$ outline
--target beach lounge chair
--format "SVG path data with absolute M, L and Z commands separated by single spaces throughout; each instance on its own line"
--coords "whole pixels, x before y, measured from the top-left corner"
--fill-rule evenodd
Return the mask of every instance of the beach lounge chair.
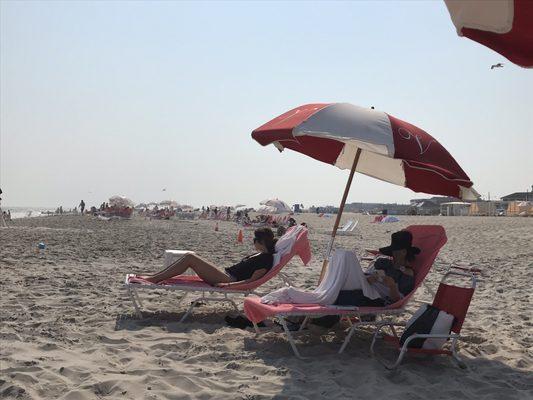
M 359 221 L 357 220 L 348 220 L 342 228 L 337 231 L 337 235 L 350 235 L 354 234 L 354 231 L 357 226 Z
M 348 220 L 343 226 L 339 228 L 337 232 L 345 232 L 349 231 L 349 230 L 354 222 L 353 220 Z
M 297 358 L 301 356 L 294 340 L 292 332 L 287 328 L 286 317 L 304 317 L 300 330 L 304 328 L 309 319 L 323 316 L 334 315 L 345 317 L 352 325 L 338 353 L 343 352 L 358 327 L 365 325 L 375 325 L 384 321 L 395 322 L 394 318 L 405 312 L 406 305 L 412 300 L 417 289 L 422 283 L 429 272 L 440 250 L 447 240 L 444 227 L 435 225 L 414 225 L 406 228 L 413 236 L 413 245 L 420 248 L 421 252 L 417 257 L 413 265 L 415 276 L 415 286 L 412 292 L 398 301 L 385 307 L 360 307 L 311 304 L 263 304 L 259 297 L 251 296 L 246 298 L 244 302 L 244 310 L 247 317 L 253 323 L 257 333 L 260 333 L 257 323 L 266 319 L 275 319 L 281 324 L 287 336 L 290 345 Z M 376 315 L 376 321 L 363 321 L 361 315 Z M 357 322 L 351 323 L 354 318 Z
M 197 304 L 205 302 L 225 302 L 231 304 L 236 311 L 238 311 L 236 303 L 227 295 L 244 295 L 257 294 L 256 290 L 263 284 L 277 276 L 287 285 L 292 284 L 287 276 L 280 271 L 295 255 L 299 256 L 303 263 L 307 265 L 312 257 L 308 239 L 308 230 L 302 226 L 296 226 L 288 229 L 284 236 L 278 240 L 276 247 L 277 251 L 274 255 L 274 267 L 259 279 L 253 282 L 229 288 L 220 288 L 209 285 L 196 275 L 192 276 L 182 275 L 155 284 L 138 277 L 134 274 L 126 274 L 124 285 L 133 303 L 137 317 L 141 317 L 142 303 L 138 291 L 160 289 L 174 291 L 180 291 L 184 293 L 178 304 L 190 293 L 199 293 L 200 297 L 194 299 L 180 321 L 181 323 L 190 315 Z M 296 238 L 291 247 L 283 247 L 283 237 L 289 237 L 296 234 Z
M 374 334 L 370 349 L 372 354 L 375 355 L 374 350 L 376 339 L 381 338 L 390 343 L 399 350 L 399 354 L 394 364 L 390 365 L 383 363 L 389 369 L 394 369 L 399 366 L 406 353 L 411 353 L 431 355 L 445 355 L 452 356 L 461 368 L 467 367 L 457 354 L 457 341 L 461 338 L 460 333 L 473 295 L 476 288 L 478 269 L 469 269 L 465 272 L 465 268 L 452 266 L 442 278 L 435 296 L 432 305 L 438 309 L 446 312 L 454 317 L 453 323 L 450 334 L 413 334 L 407 337 L 402 345 L 400 339 L 395 328 L 399 326 L 405 326 L 405 323 L 401 324 L 397 323 L 383 322 L 378 325 Z M 408 345 L 415 339 L 425 339 L 452 340 L 449 349 L 437 348 L 412 348 Z M 460 276 L 470 278 L 470 287 L 457 286 L 445 283 L 446 278 Z M 390 329 L 391 334 L 385 334 L 382 330 L 386 327 Z

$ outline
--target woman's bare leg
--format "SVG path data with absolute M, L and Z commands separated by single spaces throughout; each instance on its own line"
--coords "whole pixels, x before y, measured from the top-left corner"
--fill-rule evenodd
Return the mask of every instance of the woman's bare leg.
M 216 267 L 208 262 L 193 254 L 188 254 L 164 270 L 152 276 L 144 278 L 149 281 L 155 283 L 183 274 L 189 268 L 193 269 L 199 277 L 207 283 L 211 284 L 232 282 L 230 278 Z
M 154 283 L 157 283 L 175 276 L 178 276 L 184 273 L 189 267 L 188 263 L 184 261 L 186 261 L 186 256 L 185 256 L 175 262 L 162 271 L 150 276 L 145 276 L 141 278 L 145 278 L 144 279 Z

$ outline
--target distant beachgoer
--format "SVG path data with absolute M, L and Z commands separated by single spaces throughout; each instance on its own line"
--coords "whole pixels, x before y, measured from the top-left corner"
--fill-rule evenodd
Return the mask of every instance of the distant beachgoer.
M 85 209 L 85 203 L 83 199 L 82 199 L 79 205 L 81 212 L 81 214 L 83 214 Z
M 226 210 L 226 215 L 228 221 L 230 218 L 230 209 L 228 206 Z
M 59 208 L 59 214 L 63 214 L 63 209 L 61 205 Z
M 157 283 L 183 274 L 190 268 L 203 280 L 210 285 L 220 287 L 229 287 L 249 283 L 258 280 L 268 272 L 273 266 L 273 255 L 275 251 L 275 246 L 276 240 L 271 229 L 267 228 L 260 228 L 255 231 L 253 240 L 255 248 L 258 252 L 243 259 L 238 263 L 222 271 L 214 265 L 196 255 L 191 253 L 187 254 L 164 270 L 154 275 L 141 277 L 153 283 Z

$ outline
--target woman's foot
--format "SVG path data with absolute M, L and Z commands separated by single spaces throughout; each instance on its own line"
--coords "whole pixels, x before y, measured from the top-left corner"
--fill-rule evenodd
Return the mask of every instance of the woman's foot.
M 147 276 L 142 275 L 138 275 L 137 278 L 142 279 L 151 283 L 159 283 L 151 276 L 145 275 Z

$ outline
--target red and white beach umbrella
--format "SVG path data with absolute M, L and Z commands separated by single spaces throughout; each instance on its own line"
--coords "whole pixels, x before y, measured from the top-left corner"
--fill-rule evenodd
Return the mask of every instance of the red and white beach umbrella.
M 307 104 L 282 114 L 253 131 L 252 137 L 262 145 L 274 144 L 279 150 L 286 148 L 302 153 L 320 161 L 337 166 L 342 169 L 351 169 L 358 149 L 360 154 L 355 171 L 401 186 L 407 187 L 416 192 L 452 196 L 466 200 L 476 200 L 479 196 L 472 187 L 473 183 L 447 150 L 435 139 L 420 128 L 380 111 L 343 103 L 332 104 Z
M 452 196 L 467 200 L 474 200 L 480 196 L 473 188 L 473 183 L 447 150 L 435 139 L 420 128 L 380 111 L 360 107 L 344 103 L 331 104 L 307 104 L 289 111 L 275 118 L 253 131 L 252 137 L 263 146 L 272 144 L 281 151 L 286 148 L 299 152 L 318 160 L 345 169 L 350 169 L 350 173 L 332 232 L 321 274 L 323 276 L 355 171 L 419 192 Z
M 533 0 L 528 0 L 444 0 L 459 36 L 465 36 L 494 50 L 521 67 L 533 67 Z

